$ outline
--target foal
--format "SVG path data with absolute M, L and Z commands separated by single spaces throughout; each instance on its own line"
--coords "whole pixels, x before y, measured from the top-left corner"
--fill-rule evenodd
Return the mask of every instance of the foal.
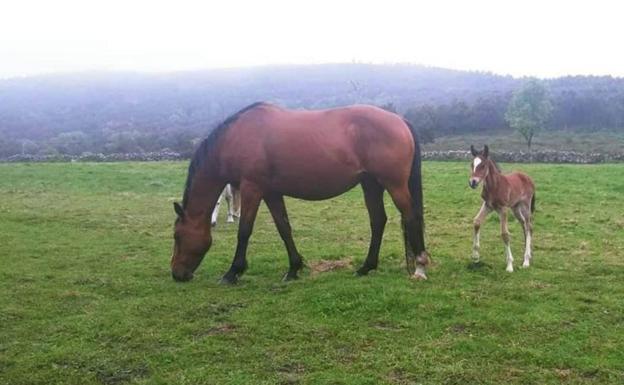
M 478 152 L 471 145 L 471 152 L 474 158 L 471 164 L 471 176 L 469 182 L 470 187 L 474 189 L 483 181 L 482 197 L 483 203 L 480 210 L 474 220 L 473 253 L 472 257 L 474 262 L 478 262 L 480 245 L 479 240 L 480 226 L 490 212 L 494 210 L 499 213 L 502 239 L 505 245 L 505 251 L 507 263 L 506 271 L 513 272 L 513 259 L 510 247 L 510 238 L 507 223 L 507 208 L 511 208 L 515 216 L 522 225 L 525 237 L 525 248 L 523 268 L 529 267 L 531 258 L 532 215 L 535 208 L 535 188 L 533 182 L 526 174 L 515 172 L 504 176 L 495 162 L 488 157 L 489 150 L 486 144 L 482 152 Z
M 241 207 L 240 190 L 230 184 L 227 184 L 219 197 L 217 201 L 214 209 L 211 216 L 211 223 L 212 227 L 216 227 L 220 206 L 223 198 L 225 197 L 227 204 L 228 208 L 227 215 L 227 223 L 231 223 L 235 222 L 235 217 L 237 220 L 240 216 Z

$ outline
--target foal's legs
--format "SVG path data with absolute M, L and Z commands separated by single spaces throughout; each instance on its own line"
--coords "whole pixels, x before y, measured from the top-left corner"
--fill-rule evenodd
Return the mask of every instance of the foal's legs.
M 232 188 L 230 184 L 228 184 L 225 189 L 224 192 L 228 208 L 227 213 L 227 222 L 230 223 L 234 222 L 233 211 L 233 197 Z
M 505 251 L 507 264 L 506 271 L 509 272 L 513 272 L 513 258 L 510 246 L 510 235 L 508 230 L 507 215 L 506 208 L 498 209 L 499 217 L 500 217 L 501 235 L 502 239 L 505 244 Z
M 232 185 L 230 185 L 232 196 L 232 212 L 233 216 L 235 219 L 240 218 L 241 212 L 241 196 L 239 188 L 236 187 Z
M 238 242 L 233 262 L 229 270 L 222 278 L 223 283 L 233 284 L 237 282 L 239 276 L 243 274 L 247 267 L 246 254 L 249 238 L 250 238 L 260 202 L 262 198 L 262 194 L 258 187 L 251 183 L 241 182 L 240 190 L 242 203 L 241 208 L 241 215 L 239 223 L 238 236 Z
M 490 210 L 484 201 L 481 207 L 473 222 L 474 226 L 473 243 L 472 256 L 473 262 L 477 263 L 480 259 L 480 228 L 482 224 L 491 210 Z
M 380 247 L 385 226 L 387 219 L 384 206 L 383 197 L 384 187 L 371 177 L 362 179 L 362 187 L 364 192 L 365 202 L 369 215 L 371 231 L 371 239 L 367 257 L 363 265 L 357 272 L 358 275 L 366 275 L 369 271 L 377 268 L 378 264 L 378 259 Z
M 220 194 L 212 213 L 211 220 L 211 226 L 216 226 L 217 224 L 218 215 L 220 207 L 224 194 L 225 190 Z
M 522 225 L 524 233 L 525 239 L 525 250 L 523 263 L 522 267 L 526 268 L 530 266 L 530 261 L 532 257 L 531 247 L 532 237 L 532 221 L 530 208 L 526 205 L 520 202 L 513 210 L 515 215 L 518 220 Z
M 401 214 L 406 254 L 406 260 L 408 272 L 413 279 L 427 279 L 426 272 L 426 266 L 429 262 L 428 256 L 425 250 L 424 239 L 424 227 L 423 218 L 417 217 L 414 212 L 412 205 L 411 196 L 408 187 L 406 185 L 398 187 L 387 187 L 388 191 Z
M 285 281 L 296 279 L 298 278 L 297 273 L 303 266 L 302 258 L 295 246 L 292 236 L 292 232 L 284 202 L 283 196 L 279 195 L 272 195 L 264 198 L 273 218 L 279 233 L 286 247 L 289 259 L 289 269 L 284 278 Z

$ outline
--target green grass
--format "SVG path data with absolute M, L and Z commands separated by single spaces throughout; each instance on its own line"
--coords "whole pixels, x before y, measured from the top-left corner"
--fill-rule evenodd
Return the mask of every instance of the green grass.
M 386 197 L 389 218 L 377 272 L 363 278 L 353 277 L 353 269 L 363 261 L 370 233 L 360 188 L 335 199 L 321 202 L 287 201 L 297 246 L 309 262 L 353 257 L 355 267 L 314 275 L 307 271 L 297 282 L 283 283 L 279 280 L 287 268 L 287 256 L 265 206 L 261 208 L 249 249 L 249 270 L 237 287 L 220 286 L 217 281 L 229 266 L 235 246 L 236 227 L 223 223 L 215 230 L 214 245 L 191 283 L 182 284 L 171 281 L 169 266 L 174 214 L 170 202 L 180 197 L 187 163 L 45 164 L 0 164 L 0 384 L 504 384 L 622 384 L 624 375 L 624 165 L 575 166 L 551 165 L 502 165 L 506 169 L 521 169 L 533 176 L 537 186 L 534 264 L 529 270 L 521 270 L 522 236 L 518 222 L 510 223 L 517 272 L 507 274 L 496 216 L 491 216 L 484 226 L 481 245 L 484 267 L 470 270 L 471 223 L 480 203 L 479 194 L 467 187 L 467 163 L 424 163 L 428 249 L 435 260 L 426 282 L 409 281 L 404 266 L 398 214 Z
M 601 153 L 622 154 L 624 147 L 624 132 L 618 132 L 604 130 L 593 132 L 553 131 L 539 132 L 533 140 L 533 151 L 573 151 L 583 153 Z M 527 151 L 526 142 L 519 133 L 511 131 L 509 132 L 459 135 L 455 136 L 446 136 L 435 138 L 435 142 L 424 145 L 424 151 L 469 150 L 471 143 L 480 148 L 484 144 L 488 144 L 493 151 Z

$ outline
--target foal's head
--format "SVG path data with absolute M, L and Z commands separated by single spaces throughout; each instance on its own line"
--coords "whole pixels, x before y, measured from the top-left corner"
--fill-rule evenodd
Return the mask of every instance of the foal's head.
M 471 164 L 471 175 L 469 180 L 469 184 L 471 188 L 475 189 L 481 181 L 485 180 L 488 175 L 489 167 L 487 167 L 488 161 L 489 149 L 487 145 L 485 145 L 483 150 L 479 152 L 471 144 L 471 153 L 473 157 Z
M 173 206 L 177 216 L 174 226 L 174 245 L 171 264 L 172 277 L 177 281 L 190 281 L 193 277 L 193 273 L 198 267 L 211 245 L 212 241 L 210 226 L 202 216 L 198 218 L 192 218 L 186 214 L 184 209 L 176 202 Z

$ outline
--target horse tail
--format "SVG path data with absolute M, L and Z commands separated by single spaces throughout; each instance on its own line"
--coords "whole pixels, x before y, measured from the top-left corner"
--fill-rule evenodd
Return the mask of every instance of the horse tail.
M 416 253 L 420 253 L 421 251 L 425 251 L 424 228 L 424 209 L 422 185 L 421 160 L 421 150 L 417 132 L 411 124 L 406 120 L 404 120 L 405 123 L 409 128 L 413 138 L 415 149 L 410 175 L 408 181 L 408 187 L 411 197 L 412 208 L 416 227 Z
M 534 192 L 531 199 L 531 213 L 534 213 L 535 210 L 535 206 L 536 196 L 535 192 Z

